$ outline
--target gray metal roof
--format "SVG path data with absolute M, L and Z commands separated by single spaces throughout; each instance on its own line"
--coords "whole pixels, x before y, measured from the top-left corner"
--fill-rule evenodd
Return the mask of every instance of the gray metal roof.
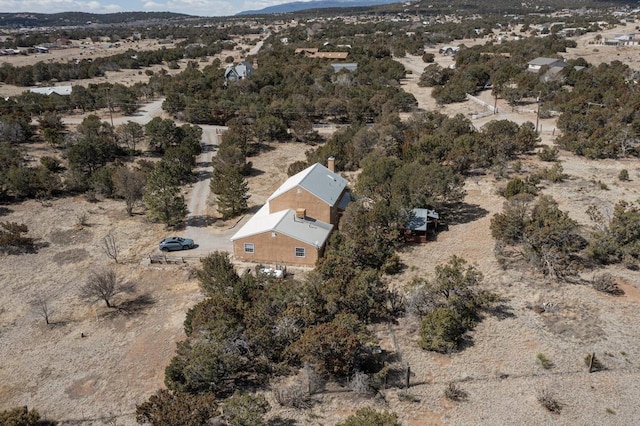
M 405 224 L 405 228 L 410 230 L 419 231 L 426 231 L 427 227 L 427 223 L 430 219 L 435 220 L 439 219 L 439 214 L 433 210 L 426 209 L 422 208 L 413 208 L 410 220 Z
M 355 72 L 358 68 L 358 64 L 356 63 L 334 63 L 330 65 L 333 67 L 334 74 L 342 70 L 343 69 L 345 69 L 351 72 Z
M 528 63 L 528 65 L 539 66 L 549 66 L 553 65 L 562 67 L 566 66 L 566 64 L 563 60 L 555 58 L 542 57 L 538 57 Z
M 269 201 L 298 186 L 305 189 L 322 200 L 330 206 L 334 206 L 339 200 L 340 195 L 347 185 L 347 180 L 319 163 L 317 163 L 291 177 L 280 186 L 269 198 Z

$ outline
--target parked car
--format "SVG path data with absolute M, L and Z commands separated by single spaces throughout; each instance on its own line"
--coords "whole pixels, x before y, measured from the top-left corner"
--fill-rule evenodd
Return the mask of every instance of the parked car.
M 168 237 L 161 241 L 159 245 L 159 249 L 163 251 L 172 251 L 190 249 L 194 248 L 195 245 L 193 240 L 188 238 L 176 237 Z

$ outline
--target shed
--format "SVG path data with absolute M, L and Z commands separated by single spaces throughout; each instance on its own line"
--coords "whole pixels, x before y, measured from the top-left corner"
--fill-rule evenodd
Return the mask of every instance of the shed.
M 439 215 L 436 211 L 424 208 L 414 208 L 411 212 L 409 220 L 405 223 L 404 230 L 404 234 L 405 242 L 424 243 L 428 242 L 428 233 L 434 235 L 437 230 L 438 226 Z

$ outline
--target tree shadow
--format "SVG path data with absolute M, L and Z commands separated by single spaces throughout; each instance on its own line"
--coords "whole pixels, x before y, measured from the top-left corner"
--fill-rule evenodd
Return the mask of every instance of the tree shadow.
M 8 214 L 13 212 L 12 210 L 3 206 L 0 206 L 0 216 L 4 216 Z
M 466 224 L 480 219 L 486 216 L 489 212 L 485 209 L 477 205 L 462 202 L 447 206 L 446 209 L 446 215 L 448 224 L 451 225 Z
M 124 302 L 120 304 L 116 307 L 115 313 L 127 315 L 136 315 L 141 313 L 148 308 L 152 306 L 156 303 L 155 299 L 149 294 L 142 294 L 133 299 Z
M 504 320 L 510 318 L 517 318 L 511 307 L 502 302 L 500 302 L 495 306 L 487 310 L 488 313 L 493 316 L 499 320 Z
M 211 225 L 216 222 L 216 217 L 209 215 L 197 215 L 195 216 L 191 216 L 187 218 L 186 222 L 187 226 L 194 227 L 206 227 Z
M 254 168 L 252 167 L 249 172 L 248 175 L 248 176 L 253 177 L 259 176 L 264 174 L 265 172 L 259 169 Z
M 212 178 L 213 173 L 210 171 L 199 171 L 195 176 L 195 181 L 198 182 L 206 180 Z
M 294 419 L 287 419 L 277 416 L 277 417 L 270 419 L 267 424 L 269 426 L 293 426 L 297 424 L 297 421 Z
M 210 162 L 212 161 L 198 161 L 195 163 L 195 167 L 210 167 L 212 163 Z

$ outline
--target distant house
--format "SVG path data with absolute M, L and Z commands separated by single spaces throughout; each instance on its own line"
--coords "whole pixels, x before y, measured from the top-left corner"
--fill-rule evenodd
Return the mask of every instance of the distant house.
M 345 60 L 348 56 L 349 52 L 322 52 L 317 48 L 298 48 L 293 52 L 297 55 L 302 55 L 306 57 L 312 58 L 331 59 Z
M 326 243 L 341 214 L 352 199 L 347 189 L 347 181 L 333 171 L 333 159 L 330 159 L 328 168 L 317 163 L 289 178 L 271 195 L 263 207 L 231 238 L 235 258 L 243 261 L 313 266 L 323 254 Z
M 426 243 L 428 239 L 428 234 L 435 234 L 438 227 L 439 214 L 433 210 L 422 208 L 416 208 L 412 210 L 410 218 L 404 227 L 404 236 L 405 242 Z
M 229 65 L 225 70 L 224 76 L 226 81 L 238 81 L 246 78 L 254 72 L 253 65 L 247 61 L 243 61 L 236 65 Z
M 358 69 L 358 64 L 356 63 L 332 63 L 331 65 L 333 69 L 334 73 L 337 73 L 344 69 L 345 69 L 350 72 L 354 72 Z
M 553 68 L 557 68 L 561 69 L 567 66 L 567 63 L 560 59 L 543 57 L 538 57 L 528 63 L 527 71 L 534 72 L 538 72 L 543 67 Z
M 67 96 L 71 95 L 72 89 L 72 85 L 66 86 L 60 86 L 38 87 L 29 88 L 29 92 L 34 93 L 42 94 L 48 96 L 54 94 L 62 96 Z
M 452 56 L 450 55 L 455 55 L 460 49 L 460 47 L 456 46 L 443 46 L 443 47 L 439 49 L 439 53 L 445 55 Z

